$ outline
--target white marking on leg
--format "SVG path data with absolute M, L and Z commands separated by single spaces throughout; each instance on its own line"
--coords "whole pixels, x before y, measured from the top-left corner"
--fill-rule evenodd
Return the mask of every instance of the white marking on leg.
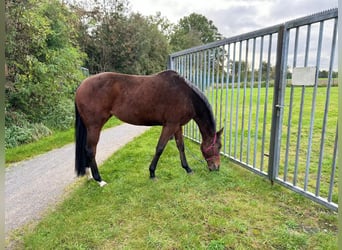
M 90 168 L 86 168 L 86 172 L 88 180 L 92 180 L 93 178 Z
M 101 188 L 102 187 L 106 185 L 108 184 L 104 181 L 100 181 L 102 182 L 98 182 Z

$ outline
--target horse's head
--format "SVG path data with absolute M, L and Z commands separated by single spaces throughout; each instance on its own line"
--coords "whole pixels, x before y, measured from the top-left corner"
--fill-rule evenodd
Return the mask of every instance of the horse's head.
M 208 169 L 211 171 L 215 170 L 219 170 L 220 164 L 220 159 L 221 139 L 221 135 L 223 131 L 223 127 L 222 129 L 215 133 L 213 137 L 207 140 L 202 142 L 201 147 L 202 154 L 206 161 L 207 161 Z

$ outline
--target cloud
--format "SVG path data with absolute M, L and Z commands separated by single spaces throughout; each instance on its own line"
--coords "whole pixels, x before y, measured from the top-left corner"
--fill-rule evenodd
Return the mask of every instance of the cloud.
M 269 1 L 265 0 L 263 1 L 242 1 L 234 2 L 234 4 L 220 9 L 208 9 L 202 12 L 208 19 L 213 20 L 214 24 L 218 27 L 220 33 L 227 37 L 233 36 L 260 29 L 285 22 L 290 20 L 337 7 L 339 2 L 336 0 L 328 0 L 324 1 L 318 0 L 297 0 L 289 1 L 277 0 L 275 1 L 271 0 Z
M 274 18 L 278 17 L 278 19 L 282 19 L 286 18 L 291 19 L 309 15 L 329 9 L 338 7 L 338 0 L 324 0 L 326 1 L 318 0 L 297 0 L 289 2 L 290 1 L 281 1 L 277 0 L 273 5 L 270 13 Z M 286 19 L 282 21 L 287 21 Z
M 227 37 L 233 36 L 279 24 L 290 20 L 337 7 L 338 5 L 338 0 L 294 0 L 290 1 L 278 0 L 242 0 L 238 1 L 232 0 L 212 0 L 208 1 L 188 0 L 143 0 L 129 0 L 133 11 L 142 13 L 144 15 L 153 15 L 160 11 L 161 15 L 167 17 L 171 22 L 176 23 L 183 17 L 187 16 L 194 12 L 205 16 L 210 20 L 212 20 L 220 33 Z
M 207 19 L 213 20 L 214 24 L 218 27 L 220 33 L 222 33 L 226 37 L 230 37 L 236 35 L 245 33 L 253 30 L 260 29 L 264 25 L 258 17 L 258 9 L 254 6 L 234 6 L 229 8 L 215 11 L 207 11 Z

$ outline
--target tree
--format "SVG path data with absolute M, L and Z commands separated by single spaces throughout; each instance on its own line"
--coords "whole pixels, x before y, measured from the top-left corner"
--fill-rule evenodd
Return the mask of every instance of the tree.
M 319 76 L 317 77 L 322 78 L 328 78 L 329 72 L 326 70 L 323 70 L 319 71 Z
M 170 44 L 173 52 L 204 44 L 218 40 L 222 38 L 222 35 L 218 31 L 217 27 L 213 23 L 210 19 L 209 21 L 204 15 L 193 13 L 188 16 L 181 19 L 175 27 L 173 34 L 171 35 Z
M 157 12 L 154 16 L 152 15 L 149 16 L 148 19 L 151 24 L 156 25 L 158 29 L 166 38 L 168 42 L 170 42 L 171 36 L 173 31 L 175 27 L 175 25 L 169 21 L 166 17 L 161 16 L 161 12 Z
M 157 24 L 151 22 L 149 18 L 144 17 L 139 14 L 132 13 L 128 20 L 127 28 L 127 32 L 130 37 L 130 42 L 126 41 L 131 45 L 130 51 L 126 51 L 130 59 L 126 61 L 126 68 L 121 69 L 125 72 L 137 74 L 152 74 L 160 71 L 166 68 L 167 57 L 169 52 L 167 39 L 159 30 Z
M 78 48 L 76 39 L 78 33 L 75 26 L 77 18 L 68 8 L 57 0 L 35 0 L 21 1 L 7 0 L 6 5 L 6 27 L 7 37 L 5 51 L 8 73 L 5 89 L 5 97 L 6 133 L 13 126 L 22 127 L 37 124 L 44 124 L 50 127 L 61 128 L 69 127 L 73 119 L 73 104 L 72 100 L 74 91 L 82 78 L 80 67 L 83 63 L 85 56 Z
M 91 28 L 87 27 L 83 28 L 83 34 L 81 37 L 80 44 L 84 44 L 83 48 L 88 55 L 87 66 L 92 73 L 107 71 L 114 71 L 123 73 L 138 74 L 148 74 L 155 73 L 164 69 L 166 64 L 167 56 L 169 52 L 167 39 L 158 28 L 161 24 L 157 19 L 142 16 L 141 14 L 135 13 L 127 14 L 124 9 L 116 9 L 112 12 L 108 12 L 97 22 Z M 87 25 L 91 26 L 93 24 L 89 23 Z M 88 29 L 92 32 L 87 32 Z

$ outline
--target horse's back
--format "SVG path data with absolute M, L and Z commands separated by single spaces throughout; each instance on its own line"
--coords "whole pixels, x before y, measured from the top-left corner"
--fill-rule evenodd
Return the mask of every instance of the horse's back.
M 182 78 L 174 71 L 169 70 L 153 75 L 146 76 L 119 74 L 121 73 L 105 72 L 92 76 L 84 80 L 77 91 L 76 96 L 76 100 L 83 105 L 85 109 L 94 109 L 94 112 L 103 112 L 107 115 L 113 115 L 125 122 L 140 125 L 162 125 L 168 122 L 179 122 L 183 124 L 189 121 L 194 114 L 189 94 L 189 88 Z

